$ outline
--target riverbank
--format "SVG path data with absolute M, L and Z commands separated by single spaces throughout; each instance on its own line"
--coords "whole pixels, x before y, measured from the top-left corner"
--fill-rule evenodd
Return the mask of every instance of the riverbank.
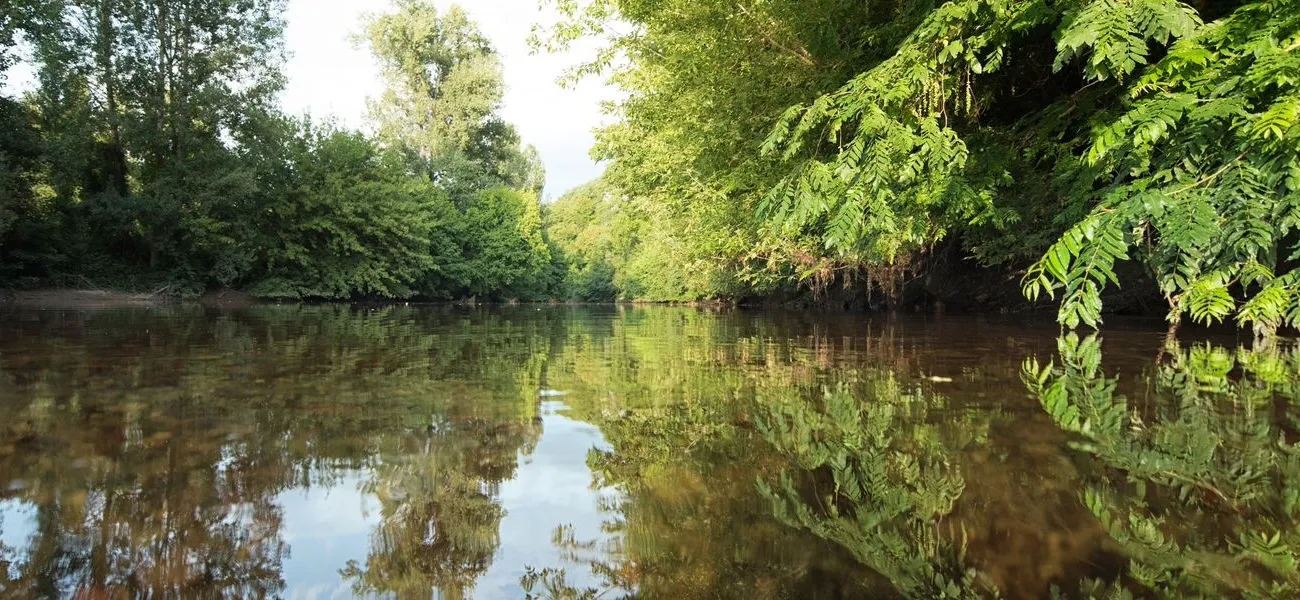
M 260 297 L 228 287 L 200 293 L 180 293 L 168 286 L 144 293 L 138 289 L 33 287 L 28 289 L 0 289 L 0 306 L 58 309 L 143 307 L 182 302 L 191 302 L 210 307 L 239 308 L 265 303 L 442 304 L 466 307 L 498 305 L 601 306 L 682 306 L 706 309 L 769 309 L 826 312 L 875 313 L 887 312 L 921 314 L 1049 315 L 1055 311 L 1055 303 L 1046 297 L 1033 302 L 1023 297 L 1017 275 L 954 261 L 902 282 L 892 303 L 879 289 L 870 294 L 863 284 L 834 284 L 817 291 L 806 288 L 779 290 L 767 295 L 687 300 L 622 299 L 618 300 L 519 300 L 511 299 L 479 300 L 473 297 L 454 299 L 356 297 L 348 299 L 312 298 L 293 299 Z M 1107 315 L 1159 318 L 1163 316 L 1158 296 L 1150 286 L 1135 285 L 1107 292 Z M 1133 280 L 1139 285 L 1144 280 L 1135 276 Z
M 132 307 L 152 306 L 174 300 L 174 298 L 159 292 L 145 294 L 96 289 L 42 289 L 40 290 L 0 290 L 0 305 L 62 309 Z
M 179 302 L 183 298 L 165 288 L 149 293 L 143 293 L 106 289 L 64 288 L 48 288 L 46 289 L 16 290 L 0 289 L 0 306 L 17 306 L 31 308 L 62 309 L 85 309 L 108 308 L 149 307 Z M 258 303 L 259 299 L 244 293 L 232 290 L 216 290 L 188 300 L 209 306 L 242 307 Z

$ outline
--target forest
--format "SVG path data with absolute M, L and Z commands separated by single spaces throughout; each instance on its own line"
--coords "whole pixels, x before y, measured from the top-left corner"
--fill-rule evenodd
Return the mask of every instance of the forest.
M 541 228 L 540 198 L 545 174 L 538 156 L 498 114 L 503 92 L 501 65 L 491 44 L 459 8 L 440 13 L 428 2 L 405 1 L 357 26 L 382 71 L 386 90 L 370 102 L 372 132 L 349 131 L 334 124 L 283 115 L 276 98 L 284 84 L 283 0 L 22 0 L 6 9 L 0 37 L 1 66 L 11 66 L 24 46 L 37 68 L 38 86 L 20 98 L 0 98 L 0 280 L 15 286 L 100 286 L 195 295 L 212 288 L 234 288 L 265 298 L 550 298 L 553 266 Z
M 625 0 L 554 0 L 565 19 L 534 28 L 534 46 L 553 50 L 596 39 L 603 49 L 591 62 L 573 66 L 571 78 L 604 77 L 626 93 L 593 152 L 610 162 L 602 181 L 574 191 L 549 208 L 551 240 L 565 251 L 576 292 L 659 299 L 817 297 L 904 310 L 938 306 L 992 311 L 1055 302 L 1063 325 L 1097 325 L 1105 312 L 1132 311 L 1207 322 L 1228 321 L 1268 333 L 1300 319 L 1300 2 L 1197 0 L 979 0 L 921 1 L 779 0 L 723 2 Z
M 1300 0 L 959 0 L 918 2 L 826 0 L 544 0 L 562 19 L 535 25 L 531 43 L 537 53 L 598 45 L 561 83 L 599 77 L 622 92 L 591 153 L 607 166 L 604 176 L 543 204 L 541 160 L 500 117 L 503 71 L 491 43 L 459 8 L 440 11 L 424 0 L 402 0 L 358 26 L 385 78 L 386 90 L 372 101 L 369 132 L 283 115 L 275 101 L 283 83 L 283 0 L 10 0 L 0 23 L 0 72 L 22 58 L 37 65 L 37 89 L 0 101 L 0 286 L 96 285 L 192 293 L 231 287 L 260 297 L 821 303 L 906 310 L 1010 310 L 1053 305 L 1063 326 L 1097 325 L 1108 312 L 1166 313 L 1171 321 L 1231 322 L 1265 334 L 1300 321 Z

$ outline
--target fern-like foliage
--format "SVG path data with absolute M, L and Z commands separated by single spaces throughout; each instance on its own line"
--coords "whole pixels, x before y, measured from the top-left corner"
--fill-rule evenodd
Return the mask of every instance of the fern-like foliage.
M 766 406 L 756 424 L 765 439 L 788 457 L 797 468 L 782 473 L 776 480 L 759 480 L 760 491 L 771 500 L 778 519 L 791 526 L 805 528 L 848 549 L 862 563 L 886 577 L 907 598 L 980 598 L 990 594 L 989 584 L 975 570 L 964 565 L 962 551 L 952 540 L 941 538 L 935 524 L 950 512 L 966 485 L 959 470 L 947 461 L 950 451 L 934 426 L 925 424 L 925 413 L 942 399 L 915 389 L 907 389 L 890 373 L 875 381 L 872 398 L 858 398 L 844 387 L 826 391 L 820 401 L 795 398 Z
M 963 91 L 968 69 L 995 69 L 1001 64 L 1007 35 L 1035 23 L 1034 12 L 1042 9 L 1039 2 L 993 1 L 949 2 L 930 13 L 893 56 L 856 77 L 835 92 L 787 110 L 764 143 L 763 150 L 797 162 L 793 172 L 766 195 L 758 210 L 777 228 L 790 232 L 817 231 L 827 251 L 887 265 L 901 254 L 943 236 L 941 213 L 975 214 L 990 199 L 968 185 L 961 176 L 968 159 L 968 147 L 949 123 L 950 113 L 971 108 L 972 99 Z M 820 146 L 830 144 L 830 153 Z
M 1087 74 L 1096 79 L 1125 79 L 1146 63 L 1152 47 L 1192 33 L 1200 23 L 1193 8 L 1173 0 L 1107 0 L 1052 2 L 1037 0 L 954 0 L 931 10 L 890 56 L 852 79 L 836 91 L 785 111 L 762 148 L 795 164 L 791 174 L 765 196 L 758 211 L 787 236 L 815 234 L 830 253 L 872 264 L 891 264 L 901 256 L 942 238 L 952 225 L 1006 217 L 994 203 L 1002 178 L 989 176 L 971 154 L 982 149 L 970 146 L 970 136 L 981 132 L 978 116 L 984 106 L 975 85 L 976 79 L 1004 68 L 1022 41 L 1046 25 L 1057 30 L 1057 70 L 1074 61 L 1085 61 Z
M 1300 323 L 1300 274 L 1292 267 L 1300 256 L 1300 80 L 1300 7 L 1295 1 L 1268 1 L 1247 3 L 1220 21 L 1198 26 L 1193 20 L 1167 15 L 1162 21 L 1178 25 L 1166 33 L 1182 36 L 1162 59 L 1131 84 L 1131 103 L 1115 118 L 1096 126 L 1086 160 L 1111 175 L 1094 211 L 1065 234 L 1027 274 L 1023 283 L 1028 297 L 1064 291 L 1059 321 L 1070 327 L 1101 322 L 1101 289 L 1116 282 L 1115 264 L 1133 254 L 1148 266 L 1169 304 L 1171 322 L 1186 314 L 1199 323 L 1233 318 L 1263 334 Z
M 1101 0 L 1087 3 L 1068 10 L 1066 19 L 1058 31 L 1057 56 L 1054 67 L 1058 71 L 1075 58 L 1085 58 L 1085 75 L 1097 80 L 1125 78 L 1147 62 L 1148 44 L 1153 41 L 1162 45 L 1168 44 L 1171 40 L 1189 35 L 1201 24 L 1197 13 L 1189 6 L 1180 2 L 1134 2 L 1122 0 Z
M 1061 428 L 1078 435 L 1076 446 L 1098 459 L 1098 468 L 1088 478 L 1080 499 L 1129 558 L 1126 576 L 1154 596 L 1166 598 L 1294 598 L 1300 591 L 1300 531 L 1296 527 L 1300 478 L 1300 451 L 1283 433 L 1293 425 L 1282 421 L 1275 405 L 1279 397 L 1289 404 L 1299 399 L 1294 373 L 1300 372 L 1300 352 L 1229 350 L 1211 346 L 1172 349 L 1171 359 L 1148 376 L 1147 402 L 1139 408 L 1116 390 L 1118 380 L 1103 373 L 1099 339 L 1067 335 L 1059 341 L 1060 364 L 1041 366 L 1034 359 L 1026 360 L 1022 375 L 1027 387 Z M 1089 597 L 1125 597 L 1099 584 Z

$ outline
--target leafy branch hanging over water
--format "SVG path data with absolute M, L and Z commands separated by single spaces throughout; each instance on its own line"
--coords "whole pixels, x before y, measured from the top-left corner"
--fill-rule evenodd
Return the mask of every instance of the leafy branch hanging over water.
M 1097 325 L 1123 282 L 1126 294 L 1165 299 L 1172 321 L 1187 315 L 1199 322 L 1232 319 L 1265 335 L 1300 319 L 1300 220 L 1300 74 L 1300 6 L 1293 0 L 1179 2 L 1175 0 L 955 0 L 944 3 L 745 1 L 735 3 L 592 0 L 555 3 L 569 19 L 539 34 L 539 45 L 554 48 L 588 35 L 605 40 L 605 50 L 578 73 L 604 73 L 629 96 L 612 108 L 622 121 L 601 131 L 599 155 L 612 160 L 606 179 L 626 193 L 621 204 L 661 216 L 655 239 L 632 240 L 629 253 L 656 253 L 669 273 L 708 274 L 674 292 L 685 297 L 777 296 L 794 284 L 825 290 L 831 282 L 886 291 L 891 308 L 937 297 L 951 304 L 979 305 L 1013 279 L 1027 299 L 1060 298 L 1060 321 L 1067 326 Z M 993 270 L 969 281 L 944 281 L 980 269 Z M 1014 291 L 994 303 L 1011 305 Z
M 1115 264 L 1133 251 L 1152 272 L 1176 322 L 1185 313 L 1201 323 L 1231 318 L 1265 332 L 1300 323 L 1300 234 L 1300 51 L 1300 6 L 1287 0 L 1246 3 L 1222 20 L 1200 27 L 1170 47 L 1168 53 L 1129 86 L 1130 101 L 1119 114 L 1097 124 L 1085 160 L 1107 176 L 1111 183 L 1097 192 L 1101 201 L 1091 214 L 1071 228 L 1025 276 L 1026 292 L 1031 296 L 1064 288 L 1061 322 L 1070 326 L 1100 322 L 1100 291 L 1110 282 L 1116 283 Z

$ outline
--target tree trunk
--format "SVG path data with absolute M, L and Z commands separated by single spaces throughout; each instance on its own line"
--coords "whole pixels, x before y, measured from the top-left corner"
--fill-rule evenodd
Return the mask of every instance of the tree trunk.
M 174 126 L 171 113 L 172 91 L 174 85 L 172 74 L 172 50 L 169 32 L 170 12 L 170 0 L 157 0 L 156 25 L 156 34 L 158 45 L 158 132 L 163 138 L 163 148 L 154 148 L 158 156 L 159 167 L 165 164 L 168 156 L 173 154 Z
M 126 157 L 121 138 L 119 109 L 117 96 L 116 77 L 113 60 L 113 52 L 116 40 L 116 30 L 113 22 L 114 0 L 101 0 L 98 6 L 98 60 L 105 93 L 106 120 L 109 131 L 108 147 L 104 157 L 106 161 L 105 170 L 108 187 L 115 190 L 119 196 L 125 196 L 127 192 L 127 172 Z

